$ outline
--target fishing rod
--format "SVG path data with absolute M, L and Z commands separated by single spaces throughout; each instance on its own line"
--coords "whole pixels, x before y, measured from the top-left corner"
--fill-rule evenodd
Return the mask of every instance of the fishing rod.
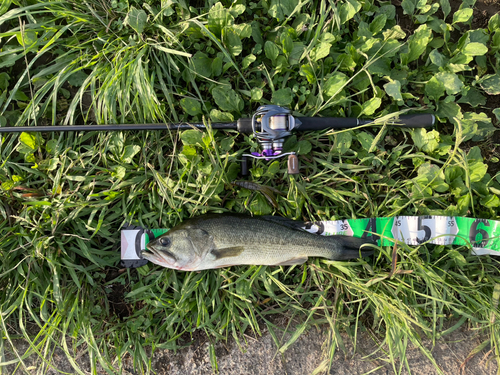
M 263 149 L 261 153 L 242 154 L 242 176 L 248 175 L 248 158 L 272 160 L 288 155 L 288 174 L 298 174 L 298 160 L 294 152 L 282 153 L 285 138 L 292 134 L 292 130 L 297 131 L 308 131 L 351 128 L 372 123 L 372 120 L 353 118 L 319 117 L 294 117 L 289 109 L 275 105 L 265 105 L 259 107 L 251 118 L 242 118 L 234 122 L 209 124 L 212 129 L 227 130 L 236 130 L 240 133 L 254 135 Z M 206 125 L 202 123 L 158 123 L 154 124 L 122 124 L 100 125 L 68 125 L 0 127 L 0 133 L 27 132 L 55 132 L 78 131 L 117 131 L 140 130 L 185 130 L 194 128 L 207 129 Z M 401 116 L 396 120 L 391 120 L 387 125 L 396 125 L 402 127 L 413 128 L 432 127 L 435 122 L 435 116 L 431 114 L 411 114 Z

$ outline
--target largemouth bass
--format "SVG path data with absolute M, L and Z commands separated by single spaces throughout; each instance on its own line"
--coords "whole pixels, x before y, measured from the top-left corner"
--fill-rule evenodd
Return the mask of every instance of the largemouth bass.
M 209 214 L 188 220 L 170 230 L 147 245 L 147 249 L 142 252 L 142 257 L 161 266 L 178 270 L 193 271 L 218 268 L 236 265 L 291 265 L 302 264 L 310 257 L 322 257 L 332 260 L 346 260 L 371 255 L 373 252 L 359 250 L 364 245 L 373 243 L 363 239 L 340 235 L 322 236 L 303 231 L 304 222 L 292 220 L 276 216 L 263 216 L 253 217 L 237 214 Z

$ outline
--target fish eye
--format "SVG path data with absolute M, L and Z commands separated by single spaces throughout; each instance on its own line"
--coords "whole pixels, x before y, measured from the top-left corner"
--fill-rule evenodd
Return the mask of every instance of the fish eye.
M 164 237 L 159 240 L 159 241 L 162 246 L 168 246 L 170 244 L 170 240 L 168 238 Z

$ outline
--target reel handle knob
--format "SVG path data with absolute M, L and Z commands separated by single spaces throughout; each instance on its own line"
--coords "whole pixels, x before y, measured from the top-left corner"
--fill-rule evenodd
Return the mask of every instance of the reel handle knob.
M 299 162 L 298 157 L 294 154 L 292 154 L 288 156 L 288 174 L 294 175 L 295 174 L 299 174 Z

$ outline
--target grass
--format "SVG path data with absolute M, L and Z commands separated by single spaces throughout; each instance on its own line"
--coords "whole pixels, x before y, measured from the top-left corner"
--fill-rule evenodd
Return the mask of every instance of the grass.
M 136 270 L 119 269 L 119 231 L 127 222 L 151 228 L 169 227 L 204 212 L 244 212 L 313 220 L 434 214 L 499 219 L 498 137 L 493 132 L 498 121 L 499 15 L 493 16 L 483 25 L 472 24 L 473 0 L 456 3 L 440 2 L 403 2 L 404 13 L 389 3 L 364 1 L 328 2 L 324 1 L 233 3 L 197 2 L 190 7 L 153 1 L 143 2 L 13 2 L 0 12 L 0 124 L 13 126 L 86 122 L 229 121 L 250 115 L 258 105 L 272 103 L 288 106 L 301 115 L 382 117 L 399 111 L 423 109 L 435 113 L 439 121 L 435 130 L 400 129 L 383 125 L 352 130 L 299 133 L 287 139 L 285 148 L 299 153 L 301 175 L 287 176 L 285 162 L 254 162 L 249 180 L 283 191 L 275 210 L 263 196 L 230 184 L 238 175 L 240 155 L 258 148 L 255 139 L 232 132 L 187 130 L 181 134 L 160 132 L 38 134 L 5 135 L 1 142 L 0 239 L 0 365 L 8 373 L 28 373 L 32 354 L 40 359 L 35 373 L 45 373 L 54 363 L 55 349 L 62 350 L 77 373 L 84 373 L 75 359 L 84 354 L 93 374 L 100 368 L 110 374 L 123 372 L 128 357 L 138 372 L 152 372 L 151 351 L 180 348 L 186 335 L 204 331 L 211 340 L 210 358 L 216 370 L 215 341 L 234 337 L 240 345 L 247 329 L 259 335 L 265 325 L 282 354 L 312 325 L 328 326 L 325 357 L 316 372 L 328 371 L 335 351 L 346 347 L 339 332 L 346 332 L 352 342 L 365 329 L 381 342 L 380 349 L 368 358 L 384 360 L 396 374 L 409 367 L 405 354 L 411 342 L 433 362 L 432 354 L 421 343 L 423 338 L 438 339 L 465 325 L 489 335 L 471 356 L 488 346 L 496 363 L 500 359 L 498 308 L 500 278 L 498 258 L 472 256 L 469 248 L 426 245 L 382 247 L 375 257 L 346 263 L 312 259 L 306 265 L 291 267 L 237 267 L 186 274 L 149 265 Z M 276 325 L 276 315 L 298 319 L 298 327 Z M 27 350 L 19 350 L 16 340 L 27 342 Z M 413 26 L 403 31 L 395 19 Z

